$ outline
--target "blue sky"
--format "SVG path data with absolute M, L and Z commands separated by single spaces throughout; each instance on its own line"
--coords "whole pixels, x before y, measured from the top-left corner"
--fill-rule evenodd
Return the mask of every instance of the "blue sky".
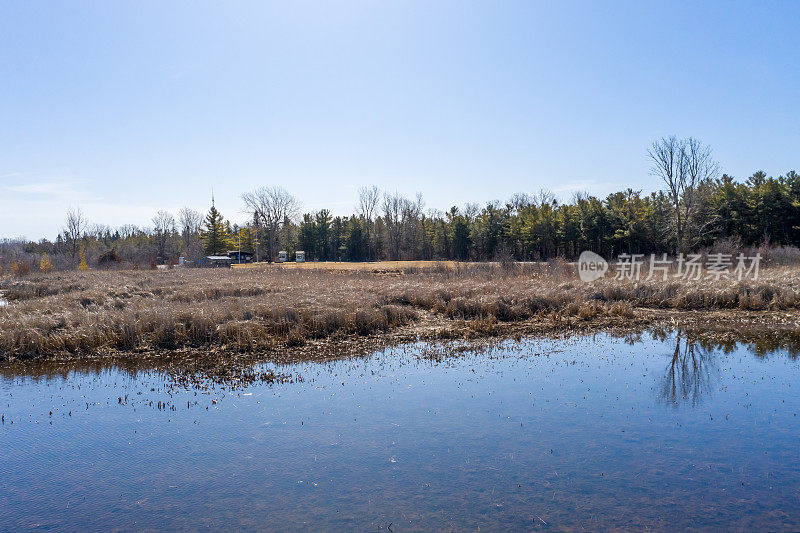
M 328 208 L 337 215 L 351 212 L 360 186 L 373 184 L 409 195 L 422 191 L 429 209 L 507 198 L 513 193 L 549 189 L 566 201 L 578 190 L 602 196 L 629 187 L 649 192 L 661 187 L 648 173 L 646 146 L 663 135 L 695 136 L 712 145 L 724 171 L 742 179 L 760 169 L 776 176 L 800 165 L 800 2 L 253 2 L 0 2 L 0 237 L 55 238 L 68 206 L 80 206 L 92 223 L 147 225 L 157 209 L 176 211 L 185 204 L 205 211 L 213 187 L 219 209 L 233 221 L 245 219 L 239 195 L 262 185 L 281 185 L 300 199 L 306 211 Z

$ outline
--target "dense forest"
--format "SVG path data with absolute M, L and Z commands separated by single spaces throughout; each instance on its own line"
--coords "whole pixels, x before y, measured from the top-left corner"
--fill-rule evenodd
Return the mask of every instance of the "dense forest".
M 309 261 L 348 261 L 424 259 L 483 260 L 545 260 L 556 257 L 572 259 L 587 248 L 610 258 L 620 253 L 672 253 L 706 248 L 722 242 L 734 247 L 764 244 L 800 245 L 800 176 L 794 171 L 772 178 L 759 171 L 741 181 L 726 174 L 719 175 L 709 148 L 696 140 L 671 137 L 656 141 L 647 152 L 653 164 L 651 173 L 662 190 L 648 194 L 630 188 L 602 198 L 576 193 L 569 202 L 559 202 L 552 193 L 516 194 L 506 201 L 453 207 L 445 212 L 427 209 L 421 194 L 412 199 L 374 188 L 362 188 L 351 216 L 334 216 L 327 210 L 301 214 L 297 200 L 281 187 L 267 187 L 242 195 L 243 204 L 252 217 L 246 224 L 231 224 L 213 205 L 205 215 L 187 207 L 175 215 L 160 210 L 153 218 L 151 227 L 124 226 L 117 228 L 88 223 L 79 209 L 68 212 L 64 229 L 54 241 L 27 242 L 7 239 L 0 244 L 0 266 L 8 269 L 13 262 L 27 262 L 37 269 L 44 254 L 55 268 L 75 268 L 81 261 L 90 267 L 124 265 L 142 268 L 176 261 L 179 256 L 191 259 L 238 249 L 256 254 L 261 261 L 275 260 L 278 250 L 304 250 Z

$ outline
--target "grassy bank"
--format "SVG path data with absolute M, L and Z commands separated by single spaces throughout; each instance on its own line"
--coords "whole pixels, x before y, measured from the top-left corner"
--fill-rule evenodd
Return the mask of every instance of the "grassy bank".
M 305 346 L 322 339 L 353 342 L 401 331 L 408 335 L 423 334 L 430 338 L 455 338 L 533 332 L 542 327 L 566 329 L 628 324 L 637 321 L 684 316 L 711 316 L 715 313 L 745 313 L 750 317 L 778 317 L 794 325 L 800 305 L 800 267 L 763 268 L 758 281 L 617 281 L 605 278 L 589 285 L 578 280 L 573 265 L 555 264 L 436 264 L 363 268 L 285 268 L 146 271 L 97 271 L 47 274 L 3 281 L 1 288 L 11 305 L 0 308 L 0 358 L 10 359 L 198 349 L 250 353 Z

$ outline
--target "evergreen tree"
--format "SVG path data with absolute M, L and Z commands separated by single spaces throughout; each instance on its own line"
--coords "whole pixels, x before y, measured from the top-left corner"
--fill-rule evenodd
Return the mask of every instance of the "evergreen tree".
M 88 269 L 88 265 L 86 260 L 85 247 L 81 245 L 80 252 L 80 263 L 78 267 L 80 271 L 87 271 Z
M 228 243 L 228 235 L 227 228 L 229 225 L 224 220 L 222 216 L 213 204 L 204 220 L 203 228 L 201 230 L 201 237 L 204 243 L 206 253 L 209 255 L 222 255 L 227 251 Z
M 316 213 L 315 217 L 314 226 L 316 233 L 316 247 L 319 261 L 328 261 L 334 258 L 337 254 L 338 243 L 334 244 L 331 243 L 331 227 L 332 219 L 328 210 L 324 209 Z
M 460 260 L 465 260 L 469 258 L 472 242 L 470 236 L 470 226 L 469 221 L 465 216 L 461 215 L 456 207 L 453 207 L 448 214 L 451 229 L 450 242 L 452 243 L 453 257 Z
M 309 214 L 304 214 L 303 219 L 299 226 L 298 233 L 298 243 L 299 249 L 306 251 L 306 260 L 319 260 L 320 256 L 317 244 L 318 238 L 315 219 Z
M 40 269 L 43 273 L 47 273 L 53 270 L 53 265 L 51 260 L 47 253 L 45 252 L 42 257 L 40 264 Z
M 348 261 L 362 261 L 366 260 L 367 254 L 367 244 L 360 220 L 354 216 L 349 219 L 347 228 L 346 245 L 346 257 Z

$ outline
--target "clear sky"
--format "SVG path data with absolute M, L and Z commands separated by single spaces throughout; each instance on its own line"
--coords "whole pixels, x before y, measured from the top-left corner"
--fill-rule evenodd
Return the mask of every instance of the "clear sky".
M 330 209 L 335 215 L 352 212 L 359 186 L 374 184 L 409 196 L 422 191 L 429 209 L 507 198 L 513 193 L 549 189 L 566 201 L 578 189 L 600 196 L 629 187 L 649 192 L 661 186 L 648 175 L 647 145 L 663 135 L 695 136 L 712 145 L 724 171 L 742 179 L 760 169 L 776 176 L 800 165 L 800 2 L 469 2 L 465 1 L 277 2 L 37 2 L 0 0 L 0 237 L 55 238 L 68 206 L 80 206 L 92 223 L 148 225 L 158 208 L 176 212 L 184 204 L 206 211 L 213 187 L 219 209 L 233 221 L 244 219 L 240 194 L 263 185 L 282 185 L 302 202 L 304 210 Z

